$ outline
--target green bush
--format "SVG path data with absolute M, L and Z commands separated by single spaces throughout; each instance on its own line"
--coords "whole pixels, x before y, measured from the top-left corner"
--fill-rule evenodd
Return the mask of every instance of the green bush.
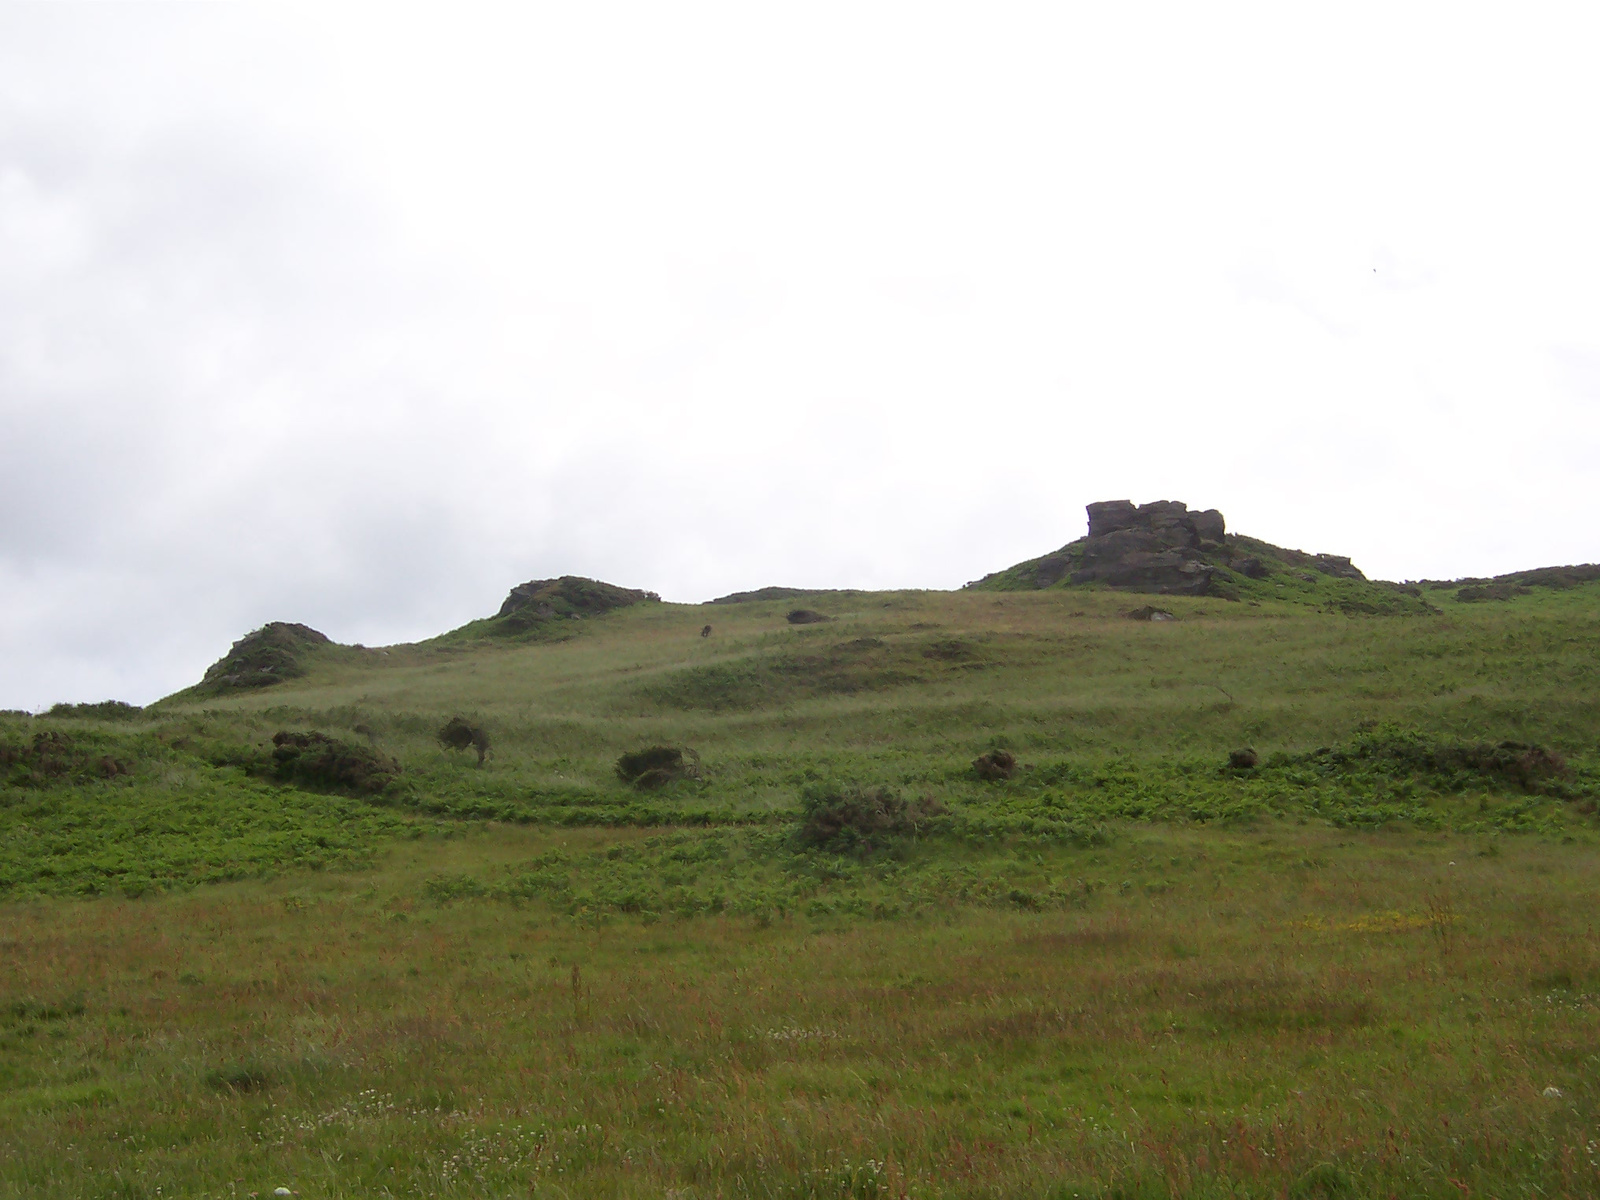
M 806 787 L 801 794 L 802 820 L 798 837 L 803 844 L 835 851 L 871 852 L 896 837 L 916 833 L 932 818 L 945 812 L 945 806 L 929 795 L 909 802 L 888 788 L 867 789 L 856 785 L 814 784 Z
M 332 788 L 366 794 L 382 792 L 395 782 L 400 773 L 399 763 L 372 748 L 344 742 L 319 732 L 279 731 L 272 739 L 275 748 L 272 755 L 274 773 L 279 779 L 301 786 Z

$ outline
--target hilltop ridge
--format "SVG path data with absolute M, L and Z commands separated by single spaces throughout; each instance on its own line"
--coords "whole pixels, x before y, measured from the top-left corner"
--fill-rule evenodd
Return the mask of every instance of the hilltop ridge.
M 1087 533 L 1054 551 L 968 582 L 960 592 L 1010 592 L 1079 588 L 1260 603 L 1275 601 L 1349 615 L 1421 615 L 1439 613 L 1438 602 L 1511 601 L 1538 589 L 1565 589 L 1600 580 L 1600 566 L 1591 564 L 1523 570 L 1499 576 L 1396 583 L 1371 579 L 1346 556 L 1287 548 L 1231 531 L 1219 509 L 1191 509 L 1182 501 L 1158 500 L 1139 505 L 1125 499 L 1087 504 Z M 641 604 L 661 604 L 659 593 L 577 576 L 535 579 L 512 587 L 496 613 L 402 649 L 456 653 L 473 644 L 565 641 L 579 634 L 582 621 Z M 210 696 L 263 689 L 304 676 L 313 662 L 374 661 L 388 652 L 341 644 L 305 624 L 274 621 L 240 638 L 197 684 L 177 695 Z M 856 590 L 770 586 L 705 600 L 705 605 L 738 606 L 769 604 L 808 596 L 841 601 L 870 594 Z
M 1232 600 L 1250 597 L 1306 600 L 1348 612 L 1430 612 L 1417 587 L 1371 580 L 1345 556 L 1299 551 L 1229 532 L 1223 514 L 1216 509 L 1192 510 L 1182 501 L 1157 500 L 1139 506 L 1125 499 L 1087 504 L 1088 533 L 1051 553 L 1019 563 L 966 585 L 971 590 L 1012 591 L 1099 584 L 1117 591 L 1167 595 L 1211 596 Z

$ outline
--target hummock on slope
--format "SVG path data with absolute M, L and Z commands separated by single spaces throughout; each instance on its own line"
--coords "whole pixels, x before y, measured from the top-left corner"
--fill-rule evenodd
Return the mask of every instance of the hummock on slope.
M 307 656 L 318 648 L 332 644 L 327 636 L 307 625 L 285 622 L 271 622 L 236 641 L 225 656 L 207 670 L 198 689 L 214 694 L 268 686 L 305 674 Z
M 1228 532 L 1223 515 L 1215 509 L 1190 510 L 1184 502 L 1160 500 L 1137 506 L 1125 499 L 1088 504 L 1088 534 L 1047 555 L 1018 564 L 966 586 L 978 590 L 1025 590 L 1097 584 L 1134 593 L 1240 598 L 1245 594 L 1273 595 L 1273 586 L 1292 587 L 1297 594 L 1323 581 L 1342 583 L 1329 598 L 1338 607 L 1356 611 L 1427 610 L 1418 589 L 1371 581 L 1344 556 L 1305 553 Z
M 660 596 L 654 592 L 627 588 L 582 577 L 564 576 L 555 579 L 533 580 L 512 588 L 495 619 L 507 632 L 523 632 L 552 620 L 595 617 L 620 608 L 644 602 L 659 602 Z
M 581 577 L 565 576 L 555 579 L 535 580 L 513 587 L 496 616 L 478 620 L 440 637 L 446 639 L 550 635 L 565 620 L 600 616 L 615 609 L 659 599 L 657 593 L 627 588 Z M 285 622 L 272 622 L 236 641 L 227 655 L 209 668 L 201 682 L 189 691 L 202 696 L 262 688 L 305 675 L 311 660 L 372 653 L 364 647 L 341 645 L 307 625 Z

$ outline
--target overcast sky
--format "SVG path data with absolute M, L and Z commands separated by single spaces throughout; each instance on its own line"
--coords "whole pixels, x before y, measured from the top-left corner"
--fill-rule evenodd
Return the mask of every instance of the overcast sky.
M 1589 6 L 739 5 L 439 6 L 436 10 L 10 5 L 0 10 L 0 708 L 115 697 L 144 703 L 194 681 L 236 636 L 271 619 L 306 621 L 342 642 L 412 641 L 493 612 L 513 583 L 568 572 L 692 601 L 759 585 L 951 588 L 1082 535 L 1087 501 L 1175 499 L 1224 511 L 1231 528 L 1296 548 L 1346 554 L 1379 578 L 1451 577 L 1600 559 L 1600 38 Z

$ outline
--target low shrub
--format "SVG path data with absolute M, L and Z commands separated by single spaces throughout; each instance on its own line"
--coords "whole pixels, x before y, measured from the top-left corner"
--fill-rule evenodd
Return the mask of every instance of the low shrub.
M 802 844 L 838 852 L 851 851 L 867 852 L 879 848 L 892 838 L 917 833 L 925 823 L 946 811 L 944 805 L 929 795 L 909 802 L 888 788 L 865 789 L 857 785 L 817 784 L 808 786 L 801 794 L 802 818 L 798 836 Z
M 478 766 L 483 766 L 490 748 L 490 741 L 486 732 L 482 727 L 468 722 L 460 716 L 455 716 L 440 729 L 436 736 L 441 745 L 452 750 L 464 750 L 470 747 L 476 750 Z
M 976 758 L 972 764 L 974 771 L 981 780 L 994 781 L 1009 779 L 1015 772 L 1017 764 L 1014 754 L 1004 749 L 994 749 Z
M 26 742 L 0 741 L 0 767 L 9 770 L 4 782 L 14 787 L 42 787 L 57 783 L 87 783 L 97 779 L 110 779 L 131 773 L 131 762 L 126 758 L 104 752 L 107 738 L 92 734 L 81 737 L 47 729 Z M 114 747 L 122 744 L 113 740 Z
M 314 788 L 329 788 L 367 794 L 383 792 L 397 780 L 401 769 L 396 761 L 370 747 L 350 744 L 317 732 L 280 731 L 273 736 L 273 772 L 280 780 Z
M 1366 726 L 1342 748 L 1322 748 L 1297 759 L 1334 772 L 1371 767 L 1398 774 L 1432 775 L 1447 783 L 1475 774 L 1499 777 L 1514 784 L 1525 792 L 1559 794 L 1559 781 L 1569 773 L 1563 756 L 1536 744 L 1507 740 L 1496 743 L 1440 742 L 1420 732 L 1385 723 Z
M 680 779 L 698 777 L 700 771 L 698 755 L 694 751 L 659 745 L 620 755 L 615 764 L 616 774 L 622 781 L 642 790 L 650 790 Z
M 51 718 L 67 718 L 105 720 L 132 720 L 143 712 L 142 708 L 122 701 L 109 700 L 96 703 L 56 703 L 44 715 Z

